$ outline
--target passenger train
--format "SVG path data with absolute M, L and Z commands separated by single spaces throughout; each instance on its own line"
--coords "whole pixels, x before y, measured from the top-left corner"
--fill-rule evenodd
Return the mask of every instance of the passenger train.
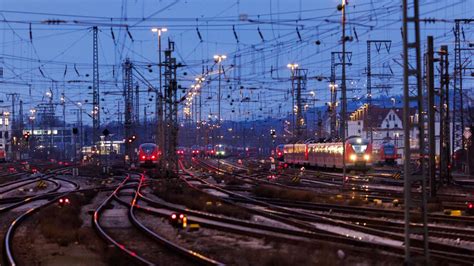
M 232 150 L 230 146 L 223 144 L 219 144 L 214 146 L 214 151 L 213 155 L 216 157 L 225 158 L 230 156 L 232 152 Z
M 320 143 L 298 144 L 288 144 L 284 145 L 283 152 L 284 152 L 283 159 L 285 163 L 296 165 L 310 166 L 326 168 L 341 169 L 343 168 L 343 142 L 333 142 L 331 143 Z M 369 170 L 372 166 L 372 144 L 367 140 L 357 137 L 352 137 L 345 142 L 346 154 L 346 168 L 349 169 L 365 171 Z
M 156 144 L 152 143 L 144 143 L 139 146 L 138 157 L 140 167 L 141 166 L 152 166 L 157 165 L 161 155 L 161 152 Z
M 6 153 L 4 149 L 2 148 L 0 148 L 0 162 L 5 162 L 6 160 Z
M 390 143 L 383 143 L 378 150 L 379 151 L 374 151 L 374 161 L 376 157 L 377 159 L 379 164 L 386 165 L 395 165 L 396 161 L 399 157 L 398 153 L 397 152 L 397 148 L 394 144 Z

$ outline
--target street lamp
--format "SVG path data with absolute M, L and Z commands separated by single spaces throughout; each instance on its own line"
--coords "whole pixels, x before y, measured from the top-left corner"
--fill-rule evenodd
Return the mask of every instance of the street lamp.
M 158 90 L 155 90 L 155 113 L 157 116 L 157 131 L 155 140 L 160 148 L 164 153 L 164 140 L 163 115 L 162 96 L 161 98 L 162 92 L 162 69 L 161 46 L 161 39 L 162 33 L 167 32 L 169 29 L 162 27 L 155 27 L 151 29 L 152 32 L 157 33 L 158 37 L 158 53 L 159 65 L 158 63 L 159 69 L 159 86 Z
M 218 121 L 219 125 L 221 121 L 221 65 L 222 61 L 226 59 L 228 57 L 225 55 L 218 55 L 218 54 L 213 56 L 214 60 L 218 65 Z
M 341 37 L 342 45 L 342 82 L 341 86 L 342 106 L 341 110 L 342 114 L 342 126 L 343 160 L 342 159 L 343 167 L 343 179 L 342 186 L 344 186 L 346 175 L 346 151 L 345 147 L 346 135 L 347 126 L 346 117 L 347 102 L 346 93 L 346 55 L 345 57 L 346 49 L 346 34 L 345 30 L 346 26 L 346 7 L 347 3 L 346 0 L 342 0 L 342 4 L 338 5 L 338 10 L 342 12 L 342 17 L 341 21 L 342 27 L 342 39 Z

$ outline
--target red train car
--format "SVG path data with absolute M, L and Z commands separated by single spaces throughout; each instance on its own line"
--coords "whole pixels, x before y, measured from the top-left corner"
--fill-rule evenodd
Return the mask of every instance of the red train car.
M 156 144 L 152 143 L 144 143 L 139 146 L 138 156 L 139 160 L 139 165 L 142 166 L 152 166 L 158 164 L 159 159 L 161 155 L 161 152 Z
M 284 161 L 289 164 L 300 165 L 304 165 L 318 167 L 339 169 L 343 168 L 343 142 L 333 142 L 331 143 L 292 144 L 286 144 L 284 147 Z M 357 137 L 348 139 L 345 143 L 346 155 L 345 161 L 347 170 L 348 169 L 367 171 L 372 167 L 373 160 L 372 155 L 372 144 L 367 140 Z
M 0 148 L 0 162 L 5 162 L 6 160 L 6 153 L 4 149 L 2 148 Z

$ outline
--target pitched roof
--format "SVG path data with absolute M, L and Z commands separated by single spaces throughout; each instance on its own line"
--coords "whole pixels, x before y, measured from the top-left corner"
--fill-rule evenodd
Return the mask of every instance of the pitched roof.
M 374 105 L 368 107 L 368 111 L 361 117 L 355 117 L 352 119 L 353 121 L 362 120 L 364 121 L 364 129 L 371 128 L 380 128 L 384 120 L 387 116 L 392 110 L 398 117 L 402 122 L 403 127 L 403 108 L 385 108 Z M 416 108 L 410 108 L 410 115 L 414 115 L 416 112 Z

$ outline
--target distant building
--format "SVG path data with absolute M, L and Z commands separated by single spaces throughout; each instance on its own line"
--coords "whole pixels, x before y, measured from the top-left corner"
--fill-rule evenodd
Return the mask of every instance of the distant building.
M 53 158 L 57 159 L 62 158 L 74 158 L 74 141 L 72 136 L 72 132 L 71 128 L 67 127 L 66 128 L 60 127 L 52 127 L 36 126 L 35 128 L 25 129 L 23 130 L 22 134 L 29 133 L 30 135 L 30 152 L 33 157 L 43 156 L 47 155 L 47 158 Z
M 7 159 L 9 159 L 11 155 L 11 144 L 12 130 L 10 118 L 10 114 L 9 112 L 4 110 L 0 110 L 0 149 L 1 149 L 5 150 L 7 157 Z

